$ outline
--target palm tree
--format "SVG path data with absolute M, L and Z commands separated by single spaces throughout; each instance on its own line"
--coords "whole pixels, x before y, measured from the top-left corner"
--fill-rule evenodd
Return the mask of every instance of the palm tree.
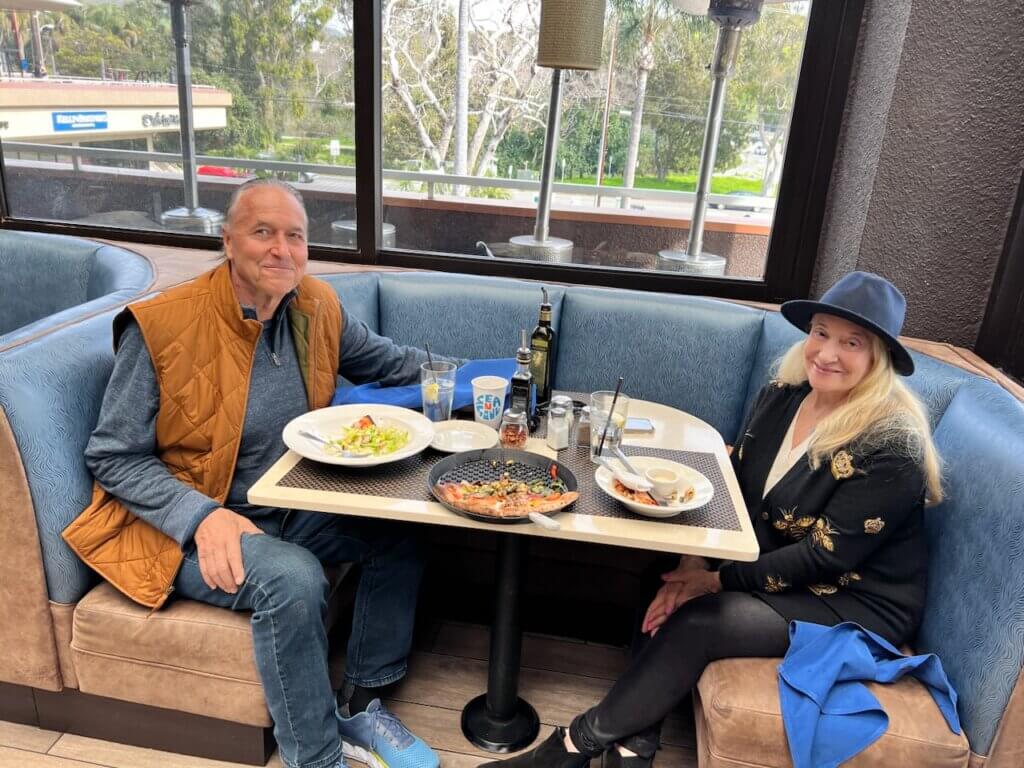
M 666 0 L 613 0 L 620 19 L 619 31 L 621 47 L 631 55 L 636 69 L 636 84 L 631 119 L 631 126 L 624 171 L 623 186 L 628 189 L 634 185 L 641 136 L 644 105 L 648 78 L 655 65 L 655 46 L 659 34 L 670 19 L 666 14 L 668 7 Z M 629 198 L 624 195 L 621 199 L 621 208 L 628 208 Z

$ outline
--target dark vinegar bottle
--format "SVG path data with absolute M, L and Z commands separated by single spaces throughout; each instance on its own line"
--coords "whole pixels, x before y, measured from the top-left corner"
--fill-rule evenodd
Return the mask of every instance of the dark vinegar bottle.
M 516 354 L 517 369 L 511 379 L 511 395 L 509 407 L 527 414 L 527 419 L 533 419 L 535 411 L 535 401 L 534 384 L 530 370 L 530 350 L 528 346 L 526 329 L 521 330 L 520 346 Z
M 530 343 L 531 360 L 530 369 L 536 390 L 537 405 L 547 404 L 551 400 L 554 374 L 554 363 L 556 356 L 556 333 L 551 326 L 552 320 L 552 308 L 546 288 L 542 288 L 543 299 L 541 304 L 538 324 L 533 331 Z

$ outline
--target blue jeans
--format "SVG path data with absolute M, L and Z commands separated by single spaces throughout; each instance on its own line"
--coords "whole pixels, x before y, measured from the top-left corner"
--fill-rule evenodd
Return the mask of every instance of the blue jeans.
M 328 644 L 324 621 L 329 587 L 322 566 L 350 562 L 361 563 L 362 571 L 355 602 L 353 625 L 347 648 L 346 681 L 365 687 L 376 687 L 398 680 L 406 673 L 406 660 L 411 647 L 417 597 L 423 566 L 415 537 L 407 530 L 386 522 L 311 512 L 285 512 L 255 521 L 265 534 L 242 534 L 241 545 L 246 579 L 234 595 L 207 586 L 202 578 L 194 545 L 188 549 L 175 584 L 177 595 L 226 608 L 252 611 L 251 623 L 256 664 L 260 675 L 282 760 L 290 768 L 324 768 L 339 760 L 341 751 L 336 718 L 336 700 L 328 675 Z

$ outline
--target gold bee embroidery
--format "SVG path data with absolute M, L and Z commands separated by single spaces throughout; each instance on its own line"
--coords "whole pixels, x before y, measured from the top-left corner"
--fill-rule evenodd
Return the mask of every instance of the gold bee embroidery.
M 835 594 L 839 591 L 836 586 L 828 584 L 818 584 L 814 585 L 809 585 L 808 588 L 811 592 L 818 596 L 831 595 Z
M 796 517 L 797 506 L 790 509 L 780 509 L 781 519 L 773 521 L 774 528 L 794 539 L 798 541 L 806 537 L 808 532 L 815 526 L 815 518 L 807 516 Z
M 879 534 L 885 526 L 885 522 L 881 517 L 864 520 L 864 531 L 868 534 Z
M 834 544 L 832 537 L 838 535 L 838 532 L 832 528 L 830 523 L 827 518 L 821 517 L 816 520 L 813 528 L 810 533 L 812 543 L 830 552 L 834 551 Z
M 832 457 L 831 464 L 831 472 L 836 480 L 848 479 L 854 475 L 854 469 L 852 459 L 849 453 L 842 449 Z
M 767 593 L 777 593 L 787 589 L 790 585 L 780 576 L 768 575 L 764 590 Z
M 850 571 L 838 577 L 837 581 L 840 586 L 846 587 L 853 581 L 860 581 L 861 577 L 858 573 Z

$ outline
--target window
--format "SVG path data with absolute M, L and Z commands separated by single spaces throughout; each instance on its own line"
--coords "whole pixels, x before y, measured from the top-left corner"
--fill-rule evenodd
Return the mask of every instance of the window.
M 382 149 L 385 244 L 415 251 L 438 251 L 645 270 L 668 269 L 762 279 L 811 5 L 808 1 L 766 6 L 759 20 L 741 33 L 737 62 L 728 82 L 704 228 L 703 259 L 686 257 L 711 89 L 708 66 L 714 57 L 720 28 L 706 16 L 692 16 L 661 0 L 632 0 L 608 4 L 601 68 L 595 71 L 564 70 L 550 231 L 550 247 L 525 245 L 513 238 L 534 233 L 553 70 L 536 66 L 541 6 L 539 0 L 508 4 L 482 0 L 441 3 L 430 0 L 384 0 L 382 7 Z
M 234 188 L 252 175 L 273 175 L 293 181 L 309 208 L 313 257 L 773 300 L 807 293 L 864 0 L 767 2 L 756 23 L 743 31 L 734 70 L 726 88 L 716 159 L 705 206 L 694 206 L 712 80 L 705 67 L 713 58 L 720 29 L 708 18 L 685 14 L 667 0 L 609 1 L 598 68 L 592 71 L 563 70 L 549 232 L 571 244 L 552 253 L 520 250 L 510 241 L 535 232 L 553 71 L 536 65 L 541 0 L 501 3 L 494 0 L 269 0 L 256 15 L 238 0 L 213 0 L 188 6 L 195 161 L 181 148 L 177 55 L 171 4 L 158 0 L 107 0 L 62 12 L 0 14 L 0 155 L 3 161 L 3 226 L 108 236 L 216 248 L 219 219 Z M 725 257 L 686 265 L 672 255 L 688 249 L 694 210 L 705 211 L 701 253 Z
M 38 13 L 44 31 L 41 56 L 31 46 L 27 56 L 45 66 L 45 78 L 20 71 L 18 48 L 4 50 L 5 69 L 0 86 L 0 133 L 3 143 L 9 216 L 149 230 L 168 229 L 216 234 L 231 191 L 248 177 L 273 176 L 292 182 L 307 198 L 313 239 L 329 244 L 337 231 L 346 245 L 344 221 L 355 218 L 351 17 L 318 0 L 273 0 L 258 15 L 236 0 L 218 0 L 189 6 L 192 119 L 196 157 L 191 169 L 197 186 L 192 201 L 181 146 L 178 77 L 171 6 L 159 0 L 93 4 L 63 13 Z M 6 40 L 13 40 L 13 20 L 20 17 L 19 36 L 29 14 L 8 13 Z M 181 208 L 203 210 L 192 216 Z

